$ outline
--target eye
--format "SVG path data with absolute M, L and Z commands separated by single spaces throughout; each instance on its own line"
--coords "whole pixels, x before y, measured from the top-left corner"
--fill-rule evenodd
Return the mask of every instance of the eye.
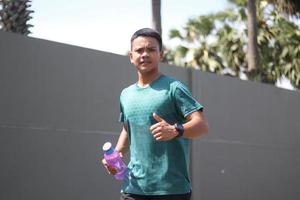
M 141 53 L 143 52 L 143 49 L 136 49 L 135 52 L 140 54 Z
M 158 48 L 156 47 L 149 47 L 148 50 L 149 52 L 153 53 L 158 51 Z

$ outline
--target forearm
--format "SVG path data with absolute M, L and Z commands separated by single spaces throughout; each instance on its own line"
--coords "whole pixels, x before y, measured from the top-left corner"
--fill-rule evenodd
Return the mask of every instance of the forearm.
M 120 134 L 117 144 L 115 149 L 123 155 L 125 155 L 129 148 L 128 135 L 128 131 L 127 133 L 126 127 L 123 127 L 123 128 Z
M 187 122 L 183 124 L 184 129 L 184 133 L 183 136 L 189 138 L 191 138 L 207 134 L 208 132 L 208 124 L 206 119 L 201 111 L 197 111 L 199 112 L 192 113 L 187 119 Z

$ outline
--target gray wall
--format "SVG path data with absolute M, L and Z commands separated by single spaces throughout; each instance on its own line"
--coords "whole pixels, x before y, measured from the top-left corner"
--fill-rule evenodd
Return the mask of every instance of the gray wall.
M 5 33 L 0 31 L 0 185 L 0 200 L 70 199 L 74 200 L 89 199 L 118 199 L 120 183 L 106 174 L 98 160 L 103 156 L 100 148 L 105 141 L 116 142 L 121 125 L 117 122 L 119 110 L 119 94 L 124 87 L 135 81 L 137 73 L 126 57 L 99 51 Z M 209 135 L 194 139 L 192 145 L 192 154 L 191 173 L 193 185 L 193 199 L 207 200 L 216 199 L 228 200 L 239 199 L 281 199 L 300 199 L 299 187 L 300 183 L 300 124 L 298 120 L 300 96 L 299 92 L 285 90 L 269 86 L 203 72 L 173 67 L 162 64 L 161 71 L 184 81 L 190 86 L 194 95 L 205 107 L 205 113 L 209 121 L 210 129 Z

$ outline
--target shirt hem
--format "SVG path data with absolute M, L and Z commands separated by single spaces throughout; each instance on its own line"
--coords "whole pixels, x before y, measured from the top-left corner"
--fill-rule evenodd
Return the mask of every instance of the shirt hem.
M 151 196 L 164 195 L 178 195 L 187 194 L 191 193 L 192 190 L 190 188 L 189 190 L 180 192 L 176 191 L 177 192 L 168 192 L 164 191 L 158 192 L 145 193 L 141 192 L 136 192 L 136 191 L 134 192 L 121 190 L 120 193 L 127 193 L 137 195 L 147 195 Z

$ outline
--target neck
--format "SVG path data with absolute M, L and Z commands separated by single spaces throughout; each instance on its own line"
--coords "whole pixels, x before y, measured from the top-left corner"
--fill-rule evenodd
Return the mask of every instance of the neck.
M 158 71 L 154 73 L 141 74 L 143 73 L 138 72 L 138 85 L 141 87 L 147 87 L 150 83 L 159 78 L 160 74 Z

